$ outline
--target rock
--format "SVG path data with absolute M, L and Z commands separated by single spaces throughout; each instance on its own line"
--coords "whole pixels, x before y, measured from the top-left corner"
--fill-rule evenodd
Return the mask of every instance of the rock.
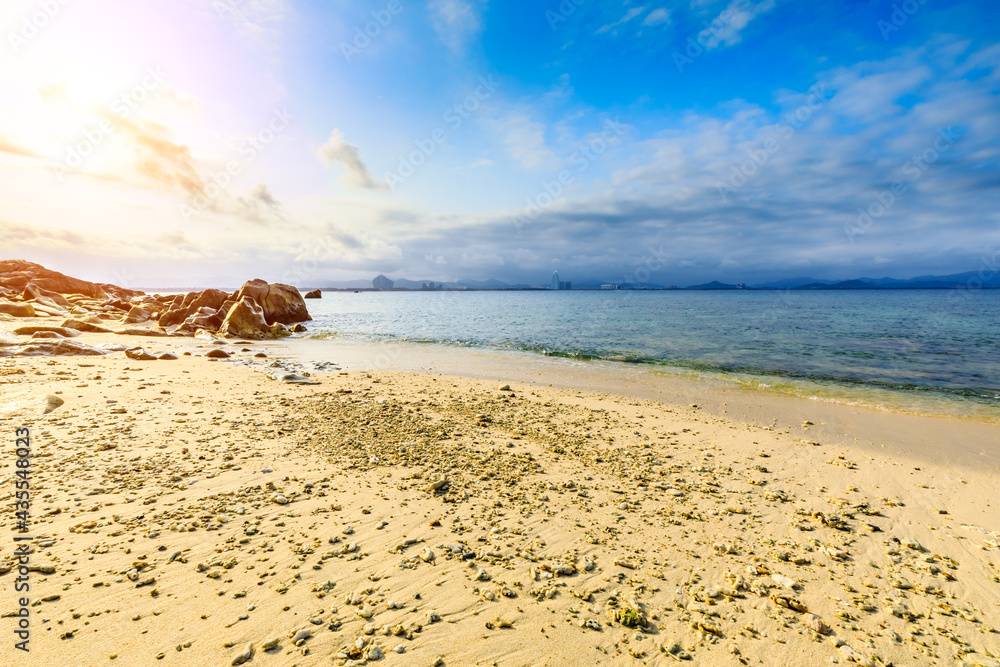
M 14 333 L 18 335 L 30 335 L 41 332 L 46 332 L 55 333 L 64 338 L 72 338 L 80 335 L 79 331 L 70 328 L 41 326 L 26 326 L 15 329 Z
M 63 337 L 58 334 L 54 332 L 41 331 L 35 333 L 31 336 L 31 340 L 46 339 L 62 339 Z
M 142 305 L 136 305 L 131 307 L 127 314 L 122 318 L 121 323 L 128 324 L 142 323 L 150 320 L 152 316 L 152 312 L 149 307 Z
M 322 383 L 312 380 L 306 377 L 291 373 L 282 373 L 280 374 L 276 374 L 269 376 L 276 380 L 287 384 L 310 385 L 318 385 Z
M 229 310 L 222 325 L 219 329 L 219 334 L 227 337 L 244 338 L 259 340 L 271 337 L 270 327 L 265 318 L 263 308 L 251 297 L 243 297 Z
M 830 629 L 818 616 L 808 613 L 803 616 L 802 621 L 804 625 L 818 634 L 823 635 L 829 634 Z
M 164 352 L 157 356 L 157 360 L 176 360 L 179 358 L 175 354 L 168 352 Z
M 141 348 L 132 348 L 125 351 L 126 356 L 131 359 L 145 361 L 152 360 L 156 360 L 156 356 L 153 355 Z
M 44 409 L 43 414 L 48 414 L 52 412 L 56 409 L 66 403 L 65 402 L 64 399 L 54 395 L 50 395 L 46 397 L 46 405 Z
M 321 299 L 322 295 L 321 290 L 315 289 L 306 293 L 304 296 L 305 299 Z
M 287 325 L 311 320 L 303 298 L 295 287 L 277 283 L 272 285 L 258 278 L 245 283 L 236 294 L 234 298 L 237 302 L 248 297 L 253 299 L 263 310 L 264 317 L 268 325 L 279 323 Z
M 297 323 L 288 330 L 293 333 L 304 333 L 309 330 L 301 323 Z
M 207 352 L 205 356 L 209 358 L 226 359 L 232 357 L 229 353 L 221 349 L 214 349 Z
M 7 314 L 16 317 L 35 317 L 36 315 L 34 308 L 31 303 L 17 302 L 13 302 L 6 299 L 0 299 L 0 313 Z
M 72 329 L 78 331 L 94 333 L 111 333 L 111 330 L 90 321 L 75 319 L 67 319 L 61 323 L 61 328 Z M 97 318 L 91 318 L 96 319 L 100 322 L 102 321 Z
M 270 333 L 272 338 L 282 338 L 291 335 L 291 333 L 288 328 L 284 325 L 280 323 L 275 323 L 270 326 Z
M 111 285 L 93 283 L 69 277 L 35 263 L 21 260 L 0 261 L 0 286 L 20 290 L 30 284 L 47 291 L 62 294 L 78 294 L 104 300 L 110 296 L 118 298 L 128 298 L 142 295 L 143 293 Z
M 231 665 L 235 666 L 243 664 L 250 660 L 253 655 L 253 647 L 252 643 L 248 643 L 243 651 L 233 658 Z
M 74 341 L 66 340 L 60 340 L 52 341 L 40 340 L 20 345 L 0 346 L 0 357 L 31 356 L 98 356 L 108 354 L 108 350 L 101 349 Z
M 128 335 L 154 337 L 164 337 L 169 335 L 165 332 L 154 329 L 132 328 L 127 328 L 113 332 L 119 335 Z

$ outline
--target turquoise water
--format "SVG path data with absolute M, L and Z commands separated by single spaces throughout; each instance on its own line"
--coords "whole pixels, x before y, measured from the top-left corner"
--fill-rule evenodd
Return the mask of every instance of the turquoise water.
M 307 302 L 314 319 L 310 335 L 523 350 L 549 355 L 650 364 L 667 371 L 728 377 L 747 386 L 838 400 L 967 414 L 992 420 L 1000 417 L 1000 290 L 912 290 L 853 292 L 686 292 L 682 291 L 562 292 L 324 292 L 324 299 Z

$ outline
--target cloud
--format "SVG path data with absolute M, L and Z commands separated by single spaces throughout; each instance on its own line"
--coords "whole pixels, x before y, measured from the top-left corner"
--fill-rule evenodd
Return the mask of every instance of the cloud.
M 359 149 L 355 146 L 346 142 L 343 134 L 338 128 L 334 128 L 327 142 L 317 150 L 317 155 L 328 168 L 340 163 L 344 168 L 346 180 L 351 184 L 368 190 L 384 189 L 385 185 L 375 180 L 370 171 L 361 158 Z
M 661 25 L 669 23 L 671 19 L 669 10 L 662 8 L 657 8 L 648 14 L 644 20 L 642 25 L 651 26 Z
M 431 0 L 429 6 L 434 27 L 439 36 L 449 49 L 457 53 L 461 53 L 465 51 L 469 41 L 481 31 L 482 25 L 481 15 L 487 0 Z
M 557 167 L 559 163 L 558 157 L 548 146 L 546 140 L 546 127 L 543 123 L 533 120 L 526 112 L 516 111 L 499 120 L 492 123 L 500 135 L 509 155 L 527 169 L 551 169 Z
M 732 46 L 742 41 L 742 31 L 757 17 L 773 10 L 776 5 L 775 0 L 762 0 L 754 5 L 745 0 L 733 0 L 728 7 L 717 16 L 706 30 L 709 36 L 705 43 L 705 48 L 710 50 L 723 46 Z
M 645 11 L 645 7 L 630 8 L 619 20 L 602 26 L 595 31 L 596 34 L 601 34 L 606 33 L 617 34 L 616 28 L 628 23 L 640 15 Z

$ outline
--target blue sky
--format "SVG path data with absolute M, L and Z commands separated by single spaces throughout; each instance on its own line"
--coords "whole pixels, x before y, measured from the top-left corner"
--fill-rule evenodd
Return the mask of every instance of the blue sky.
M 136 285 L 238 283 L 252 275 L 306 286 L 373 275 L 439 280 L 486 279 L 543 285 L 554 270 L 575 283 L 621 281 L 641 276 L 665 285 L 717 280 L 750 283 L 801 275 L 830 278 L 974 271 L 1000 249 L 1000 9 L 986 0 L 804 3 L 787 0 L 686 0 L 679 2 L 424 0 L 419 1 L 185 0 L 162 7 L 111 0 L 67 4 L 42 21 L 37 0 L 14 0 L 0 14 L 0 240 L 0 255 L 30 259 L 92 279 Z

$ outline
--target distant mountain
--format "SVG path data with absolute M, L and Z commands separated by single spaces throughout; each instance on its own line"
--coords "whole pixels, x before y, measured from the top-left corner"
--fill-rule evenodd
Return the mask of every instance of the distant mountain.
M 752 289 L 780 289 L 797 288 L 805 285 L 820 284 L 832 284 L 838 281 L 809 278 L 810 277 L 798 277 L 796 278 L 789 278 L 760 284 L 752 285 Z
M 740 289 L 737 285 L 729 284 L 725 284 L 718 281 L 712 281 L 712 282 L 700 285 L 690 286 L 684 289 L 693 290 L 733 290 Z
M 794 289 L 805 290 L 864 290 L 877 289 L 877 287 L 861 280 L 849 280 L 831 284 L 823 283 L 815 283 L 801 286 Z

